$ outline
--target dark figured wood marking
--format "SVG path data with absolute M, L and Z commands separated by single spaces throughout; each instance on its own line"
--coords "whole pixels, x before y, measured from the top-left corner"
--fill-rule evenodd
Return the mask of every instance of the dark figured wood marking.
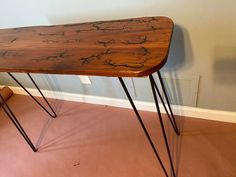
M 116 42 L 113 40 L 98 40 L 98 43 L 104 45 L 102 46 L 107 47 L 108 44 L 111 44 Z
M 20 28 L 14 28 L 12 29 L 14 33 L 15 32 L 19 33 L 22 32 L 36 32 L 36 30 L 32 29 L 29 27 L 22 27 Z
M 126 44 L 143 44 L 147 42 L 147 36 L 145 36 L 138 38 L 130 39 L 123 43 Z
M 0 57 L 3 58 L 8 54 L 8 51 L 0 51 Z
M 37 73 L 60 74 L 71 74 L 122 77 L 141 77 L 149 75 L 161 68 L 165 63 L 167 59 L 173 28 L 173 24 L 172 20 L 166 17 L 144 17 L 142 18 L 136 18 L 116 20 L 91 22 L 70 24 L 47 26 L 40 26 L 5 29 L 0 29 L 0 72 L 18 72 Z
M 90 29 L 79 29 L 75 31 L 78 33 L 85 32 L 94 31 L 97 29 L 88 28 Z
M 104 28 L 102 27 L 98 24 L 94 23 L 93 25 L 92 23 L 92 28 L 86 29 L 79 29 L 75 31 L 78 33 L 82 32 L 95 31 L 100 31 L 104 32 L 109 31 L 113 31 L 124 30 L 125 28 L 125 26 L 121 27 L 113 28 Z
M 76 24 L 78 23 L 74 24 L 65 24 L 64 27 L 72 27 L 79 26 L 81 24 Z
M 35 59 L 32 60 L 37 60 L 35 61 L 40 62 L 44 60 L 49 61 L 61 59 L 73 56 L 71 55 L 66 54 L 69 52 L 67 51 L 63 51 L 54 55 L 51 55 Z
M 65 32 L 58 32 L 56 33 L 39 33 L 40 36 L 64 36 Z
M 92 61 L 98 59 L 96 60 L 100 60 L 103 56 L 108 55 L 113 53 L 109 50 L 111 49 L 107 49 L 107 50 L 101 52 L 95 55 L 87 56 L 89 57 L 84 57 L 80 58 L 81 63 L 84 64 L 88 64 Z
M 15 38 L 11 40 L 10 43 L 14 43 L 17 39 L 18 38 Z
M 17 56 L 21 56 L 16 52 L 10 51 L 0 51 L 0 58 L 7 59 L 11 59 L 13 56 L 13 58 Z
M 115 64 L 113 61 L 109 60 L 105 60 L 105 64 L 106 64 L 113 67 L 120 67 L 135 68 L 141 68 L 145 65 L 141 63 L 133 64 Z
M 74 43 L 78 43 L 81 41 L 78 39 L 72 39 L 60 40 L 56 40 L 44 39 L 46 40 L 42 40 L 42 42 L 47 43 L 71 43 L 76 44 Z
M 56 40 L 44 39 L 46 40 L 42 40 L 42 42 L 47 43 L 56 43 L 60 42 Z
M 113 31 L 124 30 L 125 28 L 125 26 L 113 28 L 108 28 L 110 27 L 106 28 L 102 27 L 101 26 L 97 24 L 93 24 L 93 28 L 94 27 L 97 29 L 95 30 L 105 31 L 103 32 L 108 31 Z
M 143 56 L 145 56 L 149 54 L 150 54 L 149 50 L 146 48 L 142 46 L 141 48 L 143 52 Z

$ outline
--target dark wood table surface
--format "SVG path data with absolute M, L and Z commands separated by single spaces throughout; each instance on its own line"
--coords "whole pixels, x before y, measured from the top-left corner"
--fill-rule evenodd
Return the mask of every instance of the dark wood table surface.
M 48 26 L 38 26 L 17 28 L 5 29 L 0 29 L 0 72 L 42 73 L 55 74 L 69 74 L 123 77 L 140 77 L 149 75 L 162 67 L 165 63 L 167 59 L 173 28 L 173 24 L 172 20 L 166 17 L 145 17 L 141 18 L 136 18 L 120 20 L 106 21 L 72 24 Z

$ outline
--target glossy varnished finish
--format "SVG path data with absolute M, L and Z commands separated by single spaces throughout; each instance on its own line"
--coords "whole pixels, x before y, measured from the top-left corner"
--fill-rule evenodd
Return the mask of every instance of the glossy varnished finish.
M 162 67 L 166 61 L 170 44 L 173 27 L 173 23 L 168 17 L 146 17 L 142 18 L 138 18 L 110 21 L 105 21 L 73 24 L 50 26 L 24 27 L 23 28 L 3 29 L 0 30 L 0 72 L 16 72 L 39 73 L 62 74 L 73 74 L 86 75 L 109 76 L 132 77 L 140 77 L 149 75 Z

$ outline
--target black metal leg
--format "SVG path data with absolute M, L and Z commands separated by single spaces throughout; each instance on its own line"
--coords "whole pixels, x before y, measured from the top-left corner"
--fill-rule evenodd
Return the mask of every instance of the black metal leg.
M 39 88 L 36 83 L 33 79 L 31 75 L 28 72 L 27 75 L 28 75 L 30 79 L 33 83 L 43 98 L 49 107 L 53 114 L 50 113 L 36 98 L 21 84 L 12 74 L 8 72 L 9 75 L 11 75 L 9 76 L 13 78 L 14 81 L 15 79 L 15 83 L 16 81 L 18 85 L 19 84 L 29 95 L 37 104 L 49 114 L 52 118 L 56 118 L 56 116 L 57 116 L 55 112 L 45 97 Z
M 25 140 L 27 142 L 34 152 L 38 151 L 37 150 L 26 133 L 21 125 L 12 111 L 5 101 L 1 94 L 0 93 L 0 97 L 2 101 L 2 107 L 4 111 L 10 119 L 21 134 Z
M 154 79 L 153 83 L 155 88 L 161 101 L 166 112 L 168 117 L 175 132 L 179 137 L 180 133 L 177 126 L 174 115 L 173 114 L 172 110 L 169 103 L 168 98 L 166 95 L 166 93 L 163 82 L 161 79 L 160 75 L 158 75 L 160 80 L 160 81 L 164 94 L 166 97 L 167 102 L 169 110 L 170 110 L 170 114 L 169 111 L 168 112 L 167 108 L 163 99 L 159 90 L 155 81 Z
M 176 177 L 176 176 L 173 163 L 169 147 L 166 134 L 163 121 L 162 118 L 162 117 L 159 106 L 156 93 L 155 88 L 155 81 L 152 75 L 149 76 L 151 86 L 154 99 L 158 115 L 159 118 L 162 131 L 165 143 L 168 155 L 168 156 L 170 163 L 172 171 L 174 177 Z
M 143 130 L 144 131 L 147 138 L 157 158 L 166 176 L 167 177 L 168 177 L 168 174 L 164 166 L 156 149 L 154 145 L 146 128 L 145 127 L 145 126 L 141 118 L 141 117 L 138 112 L 130 95 L 128 91 L 122 78 L 120 77 L 119 76 L 119 80 L 129 100 L 136 115 Z
M 163 100 L 161 97 L 161 95 L 158 96 L 160 97 L 162 102 L 164 106 L 168 116 L 171 121 L 171 117 L 172 118 L 173 122 L 172 124 L 177 135 L 180 135 L 180 133 L 177 126 L 174 115 L 171 108 L 167 94 L 165 88 L 160 72 L 161 71 L 157 71 L 157 74 L 160 81 L 161 86 L 165 96 L 168 107 L 170 111 L 170 114 L 169 113 L 166 108 Z M 156 83 L 154 81 L 155 85 L 157 91 L 158 89 Z M 171 116 L 170 115 L 171 114 Z

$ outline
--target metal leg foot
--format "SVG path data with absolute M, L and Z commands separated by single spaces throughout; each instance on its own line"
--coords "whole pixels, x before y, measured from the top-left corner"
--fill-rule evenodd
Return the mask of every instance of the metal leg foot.
M 171 166 L 172 172 L 174 177 L 176 177 L 176 176 L 173 163 L 169 147 L 166 134 L 163 121 L 162 118 L 162 117 L 159 106 L 156 93 L 155 88 L 155 81 L 152 75 L 149 76 L 151 86 L 154 99 L 158 115 L 160 122 L 161 127 L 164 139 L 167 151 L 169 160 Z
M 16 83 L 19 84 L 29 95 L 39 106 L 49 114 L 52 118 L 56 118 L 57 116 L 55 112 L 45 97 L 39 88 L 36 83 L 33 79 L 31 75 L 28 72 L 27 75 L 28 75 L 30 79 L 33 83 L 43 98 L 49 107 L 52 112 L 51 114 L 35 97 L 20 83 L 12 74 L 8 72 L 8 73 L 12 79 L 16 81 L 14 82 L 18 82 Z
M 1 95 L 0 96 L 0 97 L 2 101 L 2 107 L 4 111 L 10 119 L 21 134 L 25 140 L 34 152 L 38 151 L 37 150 L 26 133 L 21 125 L 12 111 L 5 101 Z
M 127 88 L 126 87 L 124 82 L 122 78 L 120 77 L 119 76 L 119 80 L 129 100 L 135 113 L 142 128 L 152 148 L 162 168 L 164 173 L 165 173 L 166 177 L 168 177 L 168 174 L 164 166 L 162 161 L 161 160 L 159 155 L 154 145 L 146 128 L 145 127 L 145 126 L 141 118 L 141 117 L 138 112 L 130 95 Z

